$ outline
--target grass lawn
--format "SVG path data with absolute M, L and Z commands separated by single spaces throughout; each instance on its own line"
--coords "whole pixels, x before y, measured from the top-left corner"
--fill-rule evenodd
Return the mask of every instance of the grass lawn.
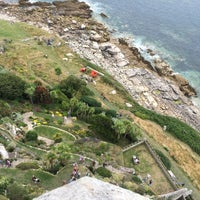
M 134 168 L 136 172 L 136 174 L 142 176 L 140 177 L 144 178 L 149 174 L 151 175 L 153 182 L 154 183 L 150 186 L 152 191 L 156 194 L 162 194 L 167 192 L 173 191 L 173 189 L 168 180 L 165 176 L 162 171 L 159 167 L 154 159 L 151 155 L 148 150 L 144 144 L 142 144 L 129 150 L 125 152 L 124 153 L 124 165 L 127 167 Z M 133 155 L 137 156 L 139 158 L 140 162 L 140 163 L 136 165 L 133 162 L 133 158 L 132 160 Z
M 42 136 L 53 140 L 54 139 L 54 135 L 57 134 L 57 133 L 62 135 L 63 141 L 68 142 L 70 143 L 74 141 L 74 139 L 71 135 L 66 132 L 68 131 L 62 131 L 52 127 L 44 126 L 37 126 L 39 127 L 35 127 L 34 130 L 39 134 L 37 135 Z

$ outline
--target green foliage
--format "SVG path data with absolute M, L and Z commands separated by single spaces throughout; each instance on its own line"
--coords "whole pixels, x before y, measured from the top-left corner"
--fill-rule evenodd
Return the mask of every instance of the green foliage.
M 6 148 L 8 152 L 13 152 L 16 147 L 16 144 L 14 142 L 10 142 Z
M 36 131 L 32 130 L 30 131 L 28 131 L 25 136 L 25 139 L 28 141 L 37 141 L 38 135 Z
M 140 113 L 140 116 L 144 116 L 141 118 L 144 118 L 155 122 L 161 126 L 161 127 L 165 126 L 167 127 L 166 131 L 181 141 L 185 143 L 190 146 L 193 151 L 200 155 L 200 144 L 199 146 L 200 140 L 200 136 L 199 132 L 194 129 L 185 123 L 173 117 L 161 115 L 149 110 L 142 107 L 135 103 L 135 104 L 132 110 L 131 110 L 134 114 L 138 115 L 136 114 Z
M 171 163 L 169 159 L 159 150 L 155 150 L 158 155 L 165 166 L 169 171 L 171 168 Z
M 6 102 L 2 100 L 0 100 L 0 118 L 7 116 L 10 116 L 11 112 L 12 112 L 11 109 L 10 105 Z
M 138 176 L 134 175 L 132 178 L 133 181 L 138 184 L 141 184 L 142 182 L 140 178 Z
M 22 170 L 37 169 L 39 168 L 39 166 L 37 162 L 24 162 L 20 163 L 15 167 Z
M 54 103 L 62 103 L 64 101 L 69 101 L 67 96 L 62 92 L 60 91 L 62 90 L 56 89 L 54 91 L 53 89 L 50 93 L 51 98 Z
M 106 110 L 105 113 L 106 116 L 110 117 L 114 117 L 114 119 L 117 115 L 117 114 L 116 110 Z
M 55 72 L 57 76 L 60 76 L 62 73 L 61 69 L 58 67 L 56 69 L 55 67 Z
M 92 131 L 93 131 L 104 139 L 111 142 L 116 143 L 118 139 L 116 136 L 115 130 L 113 128 L 113 123 L 112 119 L 104 115 L 100 115 L 95 115 L 91 120 L 91 127 L 90 127 Z
M 60 90 L 69 98 L 71 98 L 77 95 L 93 95 L 93 92 L 88 89 L 86 85 L 86 82 L 82 80 L 75 76 L 71 75 L 66 79 L 62 80 L 59 85 Z
M 100 156 L 106 152 L 110 151 L 109 150 L 109 144 L 107 143 L 102 142 L 99 146 L 100 147 L 96 148 L 93 150 L 96 154 L 96 155 Z
M 25 91 L 25 82 L 20 78 L 12 74 L 6 73 L 8 74 L 0 74 L 0 97 L 3 99 L 7 99 L 11 100 L 20 99 L 22 98 Z
M 29 198 L 29 193 L 26 187 L 22 185 L 15 183 L 11 184 L 10 184 L 7 189 L 7 195 L 10 200 L 31 200 L 30 196 Z
M 91 107 L 101 107 L 101 103 L 99 102 L 95 99 L 91 97 L 87 96 L 83 96 L 79 99 L 84 102 Z
M 66 165 L 71 156 L 70 154 L 69 154 L 71 150 L 69 146 L 67 144 L 63 143 L 59 143 L 52 149 L 46 155 L 44 159 L 44 168 L 45 170 L 50 172 L 51 173 L 56 174 L 62 167 Z
M 117 134 L 117 136 L 118 140 L 123 137 L 125 137 L 131 140 L 131 142 L 137 141 L 137 137 L 138 133 L 135 128 L 133 124 L 130 120 L 126 119 L 121 119 L 113 118 L 113 124 L 112 128 L 114 129 Z
M 55 143 L 59 143 L 62 142 L 62 137 L 61 133 L 56 133 L 53 137 Z
M 1 177 L 0 178 L 0 194 L 4 194 L 3 195 L 5 194 L 5 190 L 6 190 L 10 182 L 10 181 L 7 177 L 3 176 Z
M 146 119 L 144 120 L 149 119 L 149 116 L 146 114 L 142 113 L 138 111 L 134 113 L 136 116 L 142 119 Z
M 94 114 L 100 114 L 104 112 L 106 110 L 104 108 L 100 107 L 95 107 L 94 110 L 95 108 Z
M 110 178 L 112 175 L 112 173 L 107 169 L 103 167 L 98 167 L 100 168 L 97 168 L 95 172 L 102 176 L 102 177 L 106 177 Z

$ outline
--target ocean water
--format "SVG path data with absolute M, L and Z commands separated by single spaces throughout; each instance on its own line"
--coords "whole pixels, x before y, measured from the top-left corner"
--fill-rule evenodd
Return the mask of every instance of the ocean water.
M 200 0 L 141 0 L 122 0 L 124 1 L 116 0 L 82 0 L 89 4 L 94 12 L 94 17 L 109 27 L 110 30 L 114 30 L 113 36 L 125 37 L 129 38 L 133 43 L 136 46 L 143 52 L 149 48 L 153 50 L 158 55 L 169 63 L 174 71 L 185 77 L 196 90 L 198 93 L 198 98 L 193 98 L 193 102 L 200 107 Z M 100 13 L 106 14 L 109 18 L 101 18 Z

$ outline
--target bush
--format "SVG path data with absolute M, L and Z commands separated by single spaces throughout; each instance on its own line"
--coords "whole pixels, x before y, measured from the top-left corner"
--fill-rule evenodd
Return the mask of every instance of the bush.
M 160 151 L 159 150 L 155 150 L 158 155 L 165 166 L 169 171 L 171 168 L 171 163 L 169 159 Z
M 15 167 L 22 170 L 37 169 L 39 168 L 39 166 L 37 162 L 22 162 L 24 163 L 20 163 Z
M 0 74 L 0 97 L 3 99 L 7 99 L 11 100 L 20 99 L 23 97 L 25 90 L 25 83 L 22 79 L 18 77 L 13 74 L 5 73 L 7 74 Z
M 117 114 L 118 113 L 114 110 L 106 110 L 105 112 L 106 116 L 111 117 L 112 117 L 116 118 Z
M 62 142 L 62 137 L 61 133 L 56 133 L 53 137 L 55 143 L 59 143 Z
M 95 108 L 94 114 L 100 114 L 104 112 L 106 110 L 104 108 L 100 107 L 95 107 L 94 110 Z
M 30 131 L 28 131 L 25 136 L 26 140 L 29 141 L 37 141 L 38 135 L 36 131 L 32 130 Z
M 68 101 L 68 97 L 62 92 L 58 89 L 54 90 L 53 89 L 50 93 L 50 95 L 52 99 L 53 102 L 56 103 L 60 103 L 64 101 Z
M 6 151 L 13 152 L 16 147 L 16 144 L 14 142 L 10 142 L 7 147 L 6 149 L 8 150 Z
M 102 177 L 106 177 L 110 178 L 112 175 L 112 173 L 107 169 L 103 167 L 98 167 L 100 168 L 97 168 L 95 172 L 102 176 Z
M 11 107 L 10 106 L 6 101 L 0 100 L 0 118 L 7 116 L 10 116 L 12 111 L 11 112 Z
M 138 184 L 141 184 L 142 182 L 140 178 L 138 176 L 134 175 L 132 178 L 133 181 Z
M 69 98 L 71 98 L 77 95 L 77 94 L 84 95 L 94 95 L 94 94 L 88 87 L 87 89 L 86 82 L 73 75 L 71 75 L 66 79 L 61 81 L 59 85 L 59 89 Z
M 7 197 L 11 200 L 31 200 L 31 198 L 29 196 L 28 191 L 25 186 L 17 184 L 18 183 L 12 183 L 14 184 L 10 184 L 7 189 Z
M 91 97 L 87 96 L 83 96 L 79 99 L 84 102 L 89 106 L 92 107 L 101 107 L 101 103 L 99 102 L 95 99 Z

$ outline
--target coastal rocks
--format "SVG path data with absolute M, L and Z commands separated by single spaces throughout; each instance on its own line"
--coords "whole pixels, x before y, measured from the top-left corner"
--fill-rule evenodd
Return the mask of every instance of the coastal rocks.
M 159 58 L 158 58 L 154 60 L 154 67 L 157 72 L 160 76 L 171 76 L 171 75 L 173 71 L 169 65 L 169 64 L 166 63 L 166 62 Z
M 188 81 L 184 78 L 178 74 L 174 74 L 173 77 L 179 86 L 180 90 L 184 93 L 184 95 L 189 97 L 194 96 L 198 95 L 197 94 L 195 90 L 195 89 L 190 86 Z

